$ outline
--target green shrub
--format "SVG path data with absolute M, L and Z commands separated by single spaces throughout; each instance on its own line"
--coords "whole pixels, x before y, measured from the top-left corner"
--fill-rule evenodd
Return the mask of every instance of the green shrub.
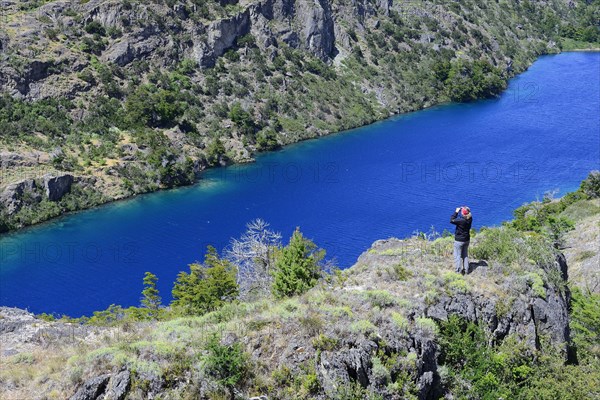
M 318 280 L 321 276 L 322 269 L 320 263 L 326 254 L 324 250 L 317 250 L 317 246 L 311 241 L 303 236 L 299 229 L 296 229 L 291 237 L 288 245 L 286 246 L 276 255 L 272 289 L 274 295 L 279 298 L 302 294 L 311 288 L 315 286 Z
M 527 282 L 531 287 L 535 295 L 541 298 L 546 299 L 546 291 L 544 286 L 544 282 L 541 276 L 537 273 L 532 272 L 526 275 Z
M 258 150 L 263 151 L 272 150 L 278 148 L 280 146 L 277 140 L 277 133 L 271 128 L 266 128 L 257 133 L 256 142 Z
M 570 328 L 571 327 L 573 342 L 576 347 L 578 356 L 581 362 L 586 362 L 593 363 L 600 359 L 600 295 L 596 293 L 586 293 L 578 288 L 574 288 L 572 292 Z
M 581 191 L 591 198 L 600 198 L 600 171 L 592 171 L 588 176 L 580 185 Z
M 387 385 L 391 381 L 391 377 L 390 370 L 383 364 L 382 360 L 378 357 L 372 357 L 372 375 L 374 380 L 376 384 L 383 385 Z
M 564 235 L 575 228 L 574 222 L 563 216 L 554 216 L 552 215 L 548 217 L 548 225 L 550 230 L 550 234 L 555 243 L 561 247 L 564 246 Z
M 97 34 L 101 36 L 103 36 L 107 33 L 103 25 L 96 21 L 92 21 L 86 25 L 84 29 L 87 33 L 92 34 Z
M 362 334 L 366 336 L 370 336 L 376 333 L 377 331 L 377 327 L 372 323 L 368 320 L 360 320 L 354 322 L 350 325 L 350 329 L 354 332 L 357 332 Z
M 406 330 L 408 328 L 409 324 L 408 320 L 405 316 L 401 314 L 396 312 L 392 312 L 391 316 L 392 320 L 397 327 L 402 330 Z
M 307 362 L 300 365 L 298 370 L 292 371 L 288 366 L 284 365 L 273 371 L 271 376 L 276 386 L 277 390 L 281 396 L 276 398 L 310 399 L 314 398 L 321 388 L 317 374 L 315 370 L 315 366 L 313 362 Z M 269 387 L 269 391 L 274 392 L 273 387 Z
M 255 129 L 255 123 L 253 119 L 251 114 L 244 110 L 239 102 L 236 102 L 231 106 L 228 117 L 233 121 L 243 134 L 253 134 Z
M 415 324 L 417 328 L 431 335 L 436 335 L 439 331 L 438 327 L 434 320 L 430 318 L 424 317 L 419 317 L 415 319 Z
M 391 269 L 394 279 L 401 281 L 405 281 L 409 279 L 413 276 L 413 273 L 409 270 L 401 263 L 397 263 L 392 266 Z
M 204 265 L 194 264 L 190 264 L 190 273 L 180 272 L 172 290 L 173 298 L 172 306 L 176 309 L 185 314 L 203 314 L 215 310 L 232 301 L 237 297 L 238 291 L 238 286 L 236 280 L 236 270 L 234 266 L 224 259 L 219 258 L 215 248 L 209 245 L 205 256 Z
M 552 265 L 555 259 L 555 252 L 553 246 L 546 237 L 533 233 L 523 233 L 512 227 L 507 225 L 499 228 L 492 228 L 482 230 L 471 252 L 475 258 L 486 260 L 495 260 L 503 264 L 508 265 L 529 261 L 541 267 L 546 267 Z
M 496 260 L 505 264 L 511 264 L 519 260 L 522 256 L 523 249 L 521 245 L 517 240 L 521 238 L 521 234 L 514 229 L 507 227 L 501 227 L 482 230 L 475 245 L 472 247 L 472 253 L 475 258 L 486 260 Z
M 159 279 L 155 275 L 149 272 L 146 272 L 143 280 L 144 288 L 142 291 L 142 298 L 141 302 L 143 306 L 148 310 L 148 316 L 153 319 L 158 319 L 160 310 L 161 300 L 158 289 L 156 287 L 156 283 Z
M 369 290 L 364 292 L 366 299 L 371 302 L 372 305 L 376 307 L 383 308 L 394 306 L 396 303 L 396 297 L 389 292 L 385 290 Z
M 203 361 L 203 365 L 208 375 L 214 378 L 216 383 L 223 388 L 227 390 L 231 399 L 235 399 L 235 388 L 242 383 L 250 376 L 250 359 L 248 354 L 244 352 L 239 341 L 229 345 L 223 345 L 217 335 L 212 335 L 206 347 L 208 353 Z
M 319 334 L 319 336 L 313 339 L 312 342 L 313 347 L 318 350 L 325 351 L 330 351 L 335 349 L 337 345 L 338 341 L 337 339 L 330 337 L 327 336 L 323 334 Z

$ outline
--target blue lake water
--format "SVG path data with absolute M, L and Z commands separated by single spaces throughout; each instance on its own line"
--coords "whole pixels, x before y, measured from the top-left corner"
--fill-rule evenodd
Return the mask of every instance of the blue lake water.
M 575 189 L 590 170 L 600 169 L 600 53 L 573 53 L 541 57 L 529 70 L 511 81 L 508 90 L 498 99 L 463 105 L 451 104 L 392 118 L 366 127 L 299 144 L 259 157 L 254 164 L 208 171 L 201 183 L 192 187 L 147 195 L 68 216 L 24 231 L 0 237 L 0 305 L 17 306 L 36 312 L 51 312 L 79 316 L 114 304 L 138 305 L 144 272 L 151 271 L 159 277 L 159 288 L 165 301 L 170 301 L 170 290 L 179 270 L 187 270 L 187 264 L 202 259 L 208 243 L 220 250 L 244 231 L 246 222 L 261 217 L 287 239 L 297 225 L 343 267 L 348 267 L 377 239 L 406 236 L 419 231 L 450 229 L 449 216 L 456 207 L 465 204 L 473 209 L 474 227 L 497 224 L 511 217 L 513 209 L 554 189 L 561 193 Z

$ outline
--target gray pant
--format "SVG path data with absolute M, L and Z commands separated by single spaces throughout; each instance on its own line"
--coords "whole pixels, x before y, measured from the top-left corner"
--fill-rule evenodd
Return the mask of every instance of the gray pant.
M 465 242 L 455 241 L 454 244 L 455 271 L 458 273 L 462 272 L 467 273 L 469 272 L 469 266 L 468 253 L 469 241 Z

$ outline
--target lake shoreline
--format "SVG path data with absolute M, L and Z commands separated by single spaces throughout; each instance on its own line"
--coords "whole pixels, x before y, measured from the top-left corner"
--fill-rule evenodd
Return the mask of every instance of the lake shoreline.
M 565 50 L 560 53 L 573 52 L 600 52 L 600 47 L 596 48 L 587 48 L 577 49 Z
M 393 112 L 386 116 L 380 119 L 376 119 L 363 125 L 343 130 L 329 132 L 325 134 L 298 140 L 284 145 L 274 150 L 269 150 L 253 154 L 251 159 L 240 162 L 232 162 L 219 166 L 203 166 L 199 171 L 195 173 L 195 180 L 189 184 L 177 185 L 172 187 L 160 188 L 139 193 L 111 198 L 107 197 L 102 202 L 91 207 L 87 207 L 63 213 L 59 215 L 44 219 L 36 223 L 23 226 L 16 229 L 9 229 L 2 232 L 2 225 L 0 222 L 0 238 L 16 232 L 22 232 L 27 229 L 41 226 L 76 214 L 84 211 L 91 210 L 113 203 L 131 200 L 146 195 L 182 188 L 191 187 L 197 185 L 202 182 L 202 177 L 207 171 L 239 165 L 252 164 L 256 162 L 255 157 L 265 154 L 268 154 L 286 149 L 293 145 L 309 141 L 340 134 L 365 127 L 397 117 L 453 103 L 450 101 L 445 101 L 431 104 L 405 112 Z M 540 57 L 552 55 L 558 55 L 563 52 L 551 53 L 541 54 L 527 65 L 524 70 L 516 74 L 509 75 L 507 78 L 507 87 L 510 80 L 515 78 L 527 71 Z M 490 99 L 482 98 L 469 103 L 477 102 Z M 504 89 L 498 97 L 502 95 L 507 89 Z M 66 175 L 73 173 L 65 171 Z M 72 174 L 76 177 L 80 175 Z M 87 175 L 81 177 L 86 178 Z
M 406 112 L 394 112 L 383 118 L 374 120 L 366 124 L 343 130 L 330 132 L 326 134 L 302 139 L 284 145 L 276 149 L 259 152 L 252 155 L 252 158 L 241 162 L 231 162 L 224 165 L 202 167 L 195 175 L 195 180 L 189 184 L 178 185 L 171 187 L 161 188 L 119 197 L 105 199 L 100 203 L 91 207 L 87 207 L 63 213 L 57 216 L 52 217 L 33 224 L 23 226 L 19 228 L 2 231 L 2 226 L 0 223 L 0 238 L 8 235 L 12 233 L 21 232 L 66 218 L 82 212 L 99 208 L 114 203 L 128 201 L 148 195 L 156 193 L 170 191 L 192 187 L 202 183 L 205 172 L 236 166 L 254 164 L 256 161 L 255 157 L 280 151 L 301 143 L 342 134 L 388 120 L 421 111 L 432 109 L 432 108 L 454 103 L 450 101 L 445 101 L 432 104 Z M 513 79 L 528 71 L 531 66 L 542 57 L 557 55 L 564 53 L 589 52 L 600 52 L 600 48 L 595 49 L 580 49 L 566 50 L 556 53 L 550 53 L 542 54 L 534 60 L 522 71 L 507 78 L 507 83 Z M 484 101 L 490 99 L 482 98 L 469 103 Z M 508 87 L 508 83 L 506 87 L 498 97 L 504 94 Z M 88 175 L 82 175 L 83 179 Z M 76 177 L 80 175 L 72 174 Z M 64 172 L 70 174 L 70 172 Z

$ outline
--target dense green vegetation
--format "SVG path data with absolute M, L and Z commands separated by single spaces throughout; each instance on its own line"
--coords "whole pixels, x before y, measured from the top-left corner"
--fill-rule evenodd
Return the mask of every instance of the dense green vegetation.
M 577 351 L 577 355 L 580 363 L 594 365 L 598 366 L 600 362 L 600 294 L 587 292 L 575 287 L 572 292 L 571 311 L 571 322 L 570 326 L 573 334 L 573 342 Z
M 160 313 L 161 299 L 159 292 L 156 286 L 158 279 L 155 275 L 149 272 L 146 272 L 143 280 L 144 288 L 142 291 L 142 296 L 141 305 L 148 310 L 148 317 L 152 319 L 158 319 Z
M 584 348 L 580 349 L 588 361 L 577 365 L 566 365 L 560 352 L 549 349 L 543 352 L 532 353 L 522 343 L 510 338 L 497 345 L 489 346 L 485 330 L 472 322 L 467 322 L 456 316 L 451 316 L 448 321 L 440 324 L 441 337 L 440 342 L 442 352 L 440 358 L 447 387 L 458 399 L 496 399 L 500 398 L 517 400 L 556 399 L 574 400 L 590 398 L 592 391 L 600 382 L 600 360 L 597 355 L 590 360 Z M 592 296 L 584 296 L 574 303 L 573 324 L 578 325 L 580 314 L 586 312 L 592 315 L 596 323 L 591 331 L 575 333 L 575 342 L 597 341 L 598 329 L 597 321 L 600 316 L 600 308 L 596 300 L 594 306 L 584 306 L 586 311 L 582 310 L 583 301 L 590 301 Z
M 544 198 L 541 202 L 533 202 L 522 206 L 514 211 L 514 219 L 506 224 L 508 226 L 522 232 L 532 232 L 540 234 L 544 234 L 554 242 L 556 247 L 561 247 L 564 234 L 570 230 L 574 229 L 574 221 L 564 215 L 564 211 L 570 206 L 578 202 L 582 202 L 589 199 L 600 198 L 600 172 L 594 170 L 581 184 L 579 190 L 567 194 L 558 200 L 554 200 L 548 196 Z
M 217 253 L 214 247 L 209 246 L 205 258 L 204 265 L 194 264 L 190 264 L 190 273 L 180 272 L 173 288 L 173 308 L 179 310 L 182 314 L 194 315 L 203 314 L 218 309 L 228 302 L 235 300 L 238 293 L 238 286 L 236 280 L 236 272 L 235 267 L 226 260 L 220 258 Z
M 435 74 L 440 74 L 441 78 L 445 77 L 444 82 L 447 91 L 450 98 L 454 101 L 462 102 L 497 96 L 506 88 L 506 82 L 503 78 L 500 69 L 494 67 L 485 61 L 467 62 L 460 60 L 448 65 L 449 69 L 445 70 L 444 67 L 437 69 Z
M 208 375 L 213 377 L 218 385 L 227 392 L 231 400 L 236 400 L 235 388 L 247 378 L 250 374 L 250 366 L 249 356 L 242 348 L 241 344 L 237 342 L 227 345 L 221 344 L 220 339 L 217 335 L 213 335 L 209 340 L 207 346 L 208 354 L 204 360 L 204 365 Z

